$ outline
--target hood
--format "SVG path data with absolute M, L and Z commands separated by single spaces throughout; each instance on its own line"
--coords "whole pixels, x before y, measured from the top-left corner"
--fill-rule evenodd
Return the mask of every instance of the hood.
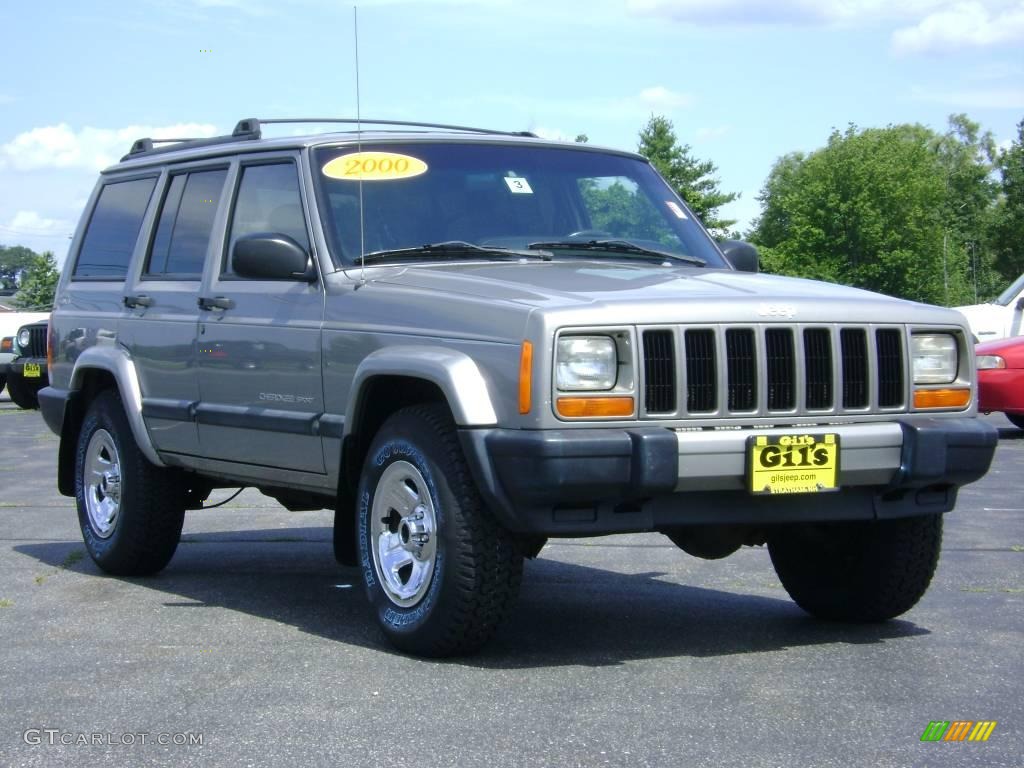
M 962 324 L 962 318 L 950 310 L 902 300 L 836 284 L 770 275 L 617 261 L 559 260 L 548 262 L 501 262 L 419 265 L 374 270 L 373 282 L 452 296 L 464 295 L 477 301 L 518 304 L 549 311 L 569 312 L 584 322 L 589 314 L 602 323 L 640 323 L 727 320 L 737 322 L 793 321 L 800 322 L 834 322 L 839 319 L 854 322 L 929 322 Z

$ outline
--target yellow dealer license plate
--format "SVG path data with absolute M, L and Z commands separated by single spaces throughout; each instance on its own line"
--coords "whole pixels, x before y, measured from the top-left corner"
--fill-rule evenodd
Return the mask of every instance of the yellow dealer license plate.
M 37 378 L 41 377 L 41 369 L 39 364 L 33 363 L 25 363 L 23 367 L 23 376 L 26 378 Z
M 838 490 L 839 438 L 837 434 L 805 434 L 795 433 L 782 435 L 757 435 L 749 437 L 747 441 L 749 492 L 756 494 L 813 493 Z

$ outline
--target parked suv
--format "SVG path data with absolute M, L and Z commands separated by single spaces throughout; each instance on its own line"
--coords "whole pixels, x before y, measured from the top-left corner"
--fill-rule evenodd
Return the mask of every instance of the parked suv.
M 4 366 L 8 392 L 12 401 L 22 409 L 39 409 L 38 392 L 48 384 L 48 368 L 46 350 L 47 330 L 48 322 L 44 320 L 22 326 L 12 340 L 13 359 Z
M 984 475 L 993 455 L 997 430 L 976 419 L 974 358 L 964 318 L 955 312 L 834 285 L 757 274 L 756 251 L 741 243 L 715 244 L 687 206 L 642 157 L 631 153 L 452 126 L 376 122 L 372 132 L 339 120 L 347 133 L 264 139 L 260 120 L 242 120 L 231 136 L 157 146 L 146 138 L 100 177 L 73 240 L 50 324 L 51 386 L 40 393 L 44 418 L 60 437 L 58 489 L 76 500 L 85 545 L 97 566 L 112 574 L 141 575 L 162 570 L 176 550 L 185 510 L 200 508 L 213 487 L 254 486 L 291 509 L 335 509 L 334 543 L 337 560 L 357 567 L 377 621 L 396 647 L 436 657 L 473 651 L 490 638 L 517 596 L 524 558 L 536 556 L 547 538 L 658 531 L 696 557 L 721 558 L 746 545 L 766 545 L 783 584 L 798 604 L 815 616 L 852 621 L 883 621 L 909 610 L 926 590 L 939 556 L 943 514 L 953 509 L 959 487 Z

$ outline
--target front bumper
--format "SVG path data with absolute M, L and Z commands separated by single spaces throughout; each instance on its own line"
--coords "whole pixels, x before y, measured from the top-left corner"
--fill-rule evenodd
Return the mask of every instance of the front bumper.
M 43 382 L 47 381 L 48 372 L 47 361 L 45 358 L 39 358 L 19 357 L 6 364 L 6 373 L 24 377 L 24 368 L 26 364 L 33 364 L 39 366 L 40 376 L 29 379 Z
M 957 489 L 984 476 L 991 462 L 999 434 L 993 426 L 973 418 L 906 417 L 899 421 L 761 430 L 679 431 L 658 427 L 540 431 L 493 429 L 463 429 L 460 434 L 464 450 L 484 501 L 511 531 L 551 536 L 589 535 L 657 530 L 692 524 L 757 524 L 885 518 L 947 512 L 954 507 Z M 834 494 L 750 495 L 745 489 L 746 438 L 752 434 L 794 433 L 837 433 L 840 437 L 840 490 Z

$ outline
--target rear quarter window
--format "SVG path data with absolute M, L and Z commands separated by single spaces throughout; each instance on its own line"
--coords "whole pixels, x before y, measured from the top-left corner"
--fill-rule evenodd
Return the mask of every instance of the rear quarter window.
M 72 275 L 75 279 L 124 280 L 139 235 L 143 219 L 156 183 L 156 177 L 117 182 L 112 182 L 103 186 L 92 213 Z

